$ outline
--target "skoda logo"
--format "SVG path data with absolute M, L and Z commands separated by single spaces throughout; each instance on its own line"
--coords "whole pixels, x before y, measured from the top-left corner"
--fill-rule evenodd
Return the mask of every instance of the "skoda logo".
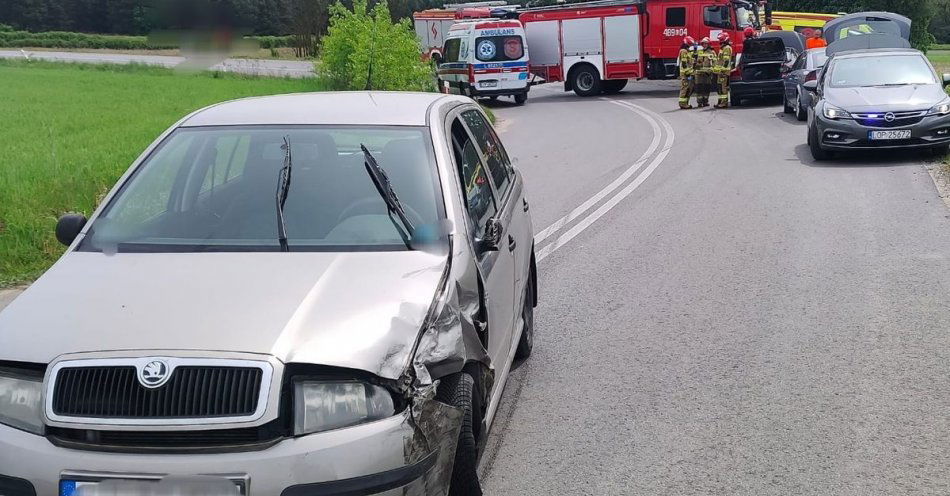
M 170 372 L 168 364 L 163 360 L 155 359 L 146 363 L 138 372 L 138 379 L 141 385 L 147 388 L 155 388 L 165 384 L 170 377 Z
M 888 122 L 894 122 L 896 119 L 895 113 L 889 112 L 884 115 L 884 120 Z

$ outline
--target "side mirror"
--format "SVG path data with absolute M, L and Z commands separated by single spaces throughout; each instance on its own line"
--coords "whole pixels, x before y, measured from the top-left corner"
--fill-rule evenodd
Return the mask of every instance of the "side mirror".
M 502 229 L 500 223 L 495 219 L 489 219 L 485 227 L 483 237 L 475 239 L 476 250 L 483 253 L 485 252 L 498 251 L 502 240 Z
M 75 213 L 68 213 L 59 218 L 56 226 L 55 233 L 57 240 L 64 245 L 68 246 L 72 244 L 75 239 L 82 230 L 88 220 L 84 215 Z
M 944 75 L 943 73 L 943 84 L 945 87 L 949 85 L 950 85 L 950 74 L 945 73 Z
M 818 82 L 816 80 L 812 80 L 804 83 L 803 82 L 803 87 L 808 91 L 812 93 L 817 93 L 818 86 Z

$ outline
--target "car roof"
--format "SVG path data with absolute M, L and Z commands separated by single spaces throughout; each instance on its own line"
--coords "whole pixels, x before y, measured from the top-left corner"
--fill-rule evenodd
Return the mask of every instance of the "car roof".
M 841 58 L 858 58 L 867 56 L 882 55 L 907 55 L 914 54 L 923 55 L 923 53 L 918 50 L 910 48 L 873 48 L 871 49 L 865 49 L 839 52 L 834 54 L 836 59 Z
M 437 93 L 360 91 L 356 92 L 322 92 L 289 94 L 246 98 L 216 104 L 197 111 L 182 122 L 181 127 L 233 125 L 370 125 L 423 126 L 427 124 L 427 116 L 432 105 L 439 101 L 463 103 L 470 102 L 468 98 Z

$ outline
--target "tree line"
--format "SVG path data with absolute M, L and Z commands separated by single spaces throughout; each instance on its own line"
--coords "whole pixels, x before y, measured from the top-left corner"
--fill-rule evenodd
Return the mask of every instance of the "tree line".
M 330 6 L 337 0 L 0 0 L 0 23 L 28 31 L 70 31 L 109 34 L 145 34 L 157 30 L 189 29 L 228 26 L 237 31 L 255 35 L 272 35 L 309 33 L 316 37 L 326 32 Z M 924 46 L 933 41 L 950 43 L 950 0 L 771 0 L 775 10 L 834 13 L 879 10 L 896 12 L 910 17 L 914 22 L 912 37 L 915 45 Z M 387 0 L 393 20 L 407 18 L 415 11 L 441 6 L 458 0 Z M 522 4 L 554 3 L 544 0 L 525 0 Z M 352 7 L 352 0 L 343 0 L 343 5 Z

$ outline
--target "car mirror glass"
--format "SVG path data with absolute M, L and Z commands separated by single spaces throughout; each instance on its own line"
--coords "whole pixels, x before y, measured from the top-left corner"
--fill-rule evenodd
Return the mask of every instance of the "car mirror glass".
M 817 81 L 808 81 L 803 84 L 803 86 L 807 91 L 811 92 L 816 93 L 818 89 L 818 86 Z
M 943 76 L 943 85 L 946 86 L 950 85 L 950 74 L 946 73 L 944 73 Z
M 498 251 L 502 236 L 502 231 L 500 223 L 495 219 L 489 219 L 486 224 L 483 235 L 475 240 L 476 248 L 479 252 L 485 252 Z

